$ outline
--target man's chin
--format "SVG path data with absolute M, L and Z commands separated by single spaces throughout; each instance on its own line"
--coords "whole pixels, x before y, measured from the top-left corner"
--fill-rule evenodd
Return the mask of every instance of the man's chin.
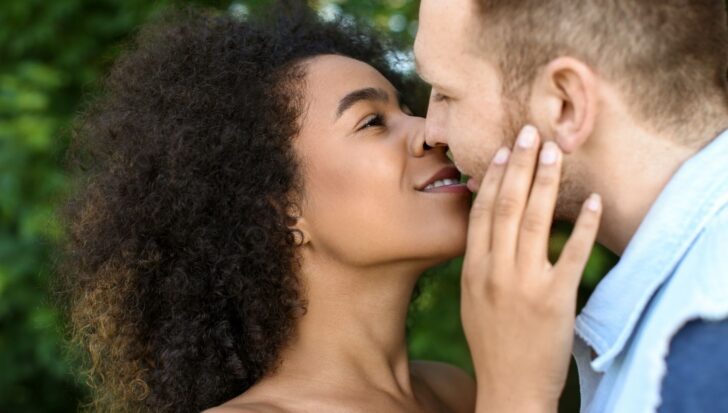
M 479 190 L 482 180 L 479 180 L 475 178 L 469 178 L 468 182 L 467 180 L 467 185 L 468 189 L 472 192 L 476 192 Z

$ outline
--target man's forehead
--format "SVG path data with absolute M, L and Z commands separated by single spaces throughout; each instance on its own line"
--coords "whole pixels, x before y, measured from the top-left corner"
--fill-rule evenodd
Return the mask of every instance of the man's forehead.
M 428 52 L 423 48 L 432 49 L 434 45 L 438 45 L 444 50 L 456 51 L 464 48 L 462 43 L 466 42 L 472 38 L 469 34 L 475 28 L 473 24 L 479 20 L 472 5 L 476 0 L 423 0 L 421 5 L 418 28 L 414 41 L 415 54 Z M 470 7 L 455 7 L 451 2 L 472 4 Z M 427 60 L 427 58 L 421 57 L 422 59 Z
M 416 73 L 422 77 L 426 76 L 423 60 L 423 54 L 426 52 L 423 49 L 422 43 L 420 40 L 418 43 L 418 38 L 416 38 L 414 43 L 413 50 L 415 69 Z
M 458 26 L 450 26 L 455 21 L 464 22 L 479 14 L 477 3 L 482 0 L 422 0 L 420 4 L 419 17 L 420 25 L 429 25 L 435 27 L 444 27 L 451 30 Z
M 428 45 L 422 42 L 418 43 L 416 42 L 413 49 L 414 55 L 415 70 L 417 74 L 421 79 L 430 84 L 436 83 L 436 76 L 437 72 L 436 68 L 438 63 L 437 60 L 431 62 L 428 55 L 432 54 L 433 50 L 427 47 L 437 47 L 434 45 Z
M 472 52 L 473 45 L 468 43 L 474 41 L 473 37 L 466 33 L 460 22 L 450 21 L 448 16 L 442 16 L 434 21 L 431 25 L 426 19 L 421 21 L 413 47 L 415 69 L 419 76 L 430 83 L 443 71 L 447 72 L 450 65 L 458 64 Z

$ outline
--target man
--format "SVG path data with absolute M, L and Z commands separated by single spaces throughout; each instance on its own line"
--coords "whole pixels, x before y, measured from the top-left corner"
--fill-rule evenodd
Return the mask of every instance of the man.
M 523 124 L 535 125 L 545 141 L 555 142 L 564 154 L 563 169 L 555 217 L 574 221 L 587 195 L 595 191 L 603 197 L 603 214 L 597 241 L 622 257 L 619 263 L 603 280 L 576 321 L 574 351 L 580 374 L 583 412 L 728 412 L 728 220 L 728 85 L 728 35 L 724 0 L 422 0 L 415 52 L 419 74 L 433 87 L 426 129 L 428 146 L 448 145 L 460 170 L 472 177 L 468 186 L 475 190 L 499 147 L 513 148 L 512 138 Z M 478 254 L 470 248 L 466 255 Z

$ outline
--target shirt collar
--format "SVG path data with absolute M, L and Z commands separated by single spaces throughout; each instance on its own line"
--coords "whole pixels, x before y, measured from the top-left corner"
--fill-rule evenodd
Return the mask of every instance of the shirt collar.
M 599 284 L 576 321 L 576 333 L 597 352 L 598 356 L 592 363 L 594 371 L 605 371 L 625 346 L 651 297 L 668 278 L 685 253 L 709 220 L 721 207 L 728 203 L 728 175 L 725 164 L 728 159 L 728 131 L 724 131 L 707 146 L 683 164 L 669 182 L 649 211 L 625 250 L 619 262 Z

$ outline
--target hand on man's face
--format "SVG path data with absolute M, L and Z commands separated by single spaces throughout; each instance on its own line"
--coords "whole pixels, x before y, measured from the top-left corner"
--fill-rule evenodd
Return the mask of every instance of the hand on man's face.
M 549 263 L 547 251 L 549 236 L 558 190 L 563 157 L 556 144 L 548 141 L 539 152 L 540 138 L 534 127 L 526 127 L 521 133 L 513 151 L 503 147 L 491 162 L 471 210 L 466 251 L 463 265 L 461 311 L 463 326 L 471 352 L 478 382 L 478 398 L 485 400 L 493 411 L 554 411 L 566 380 L 573 339 L 577 289 L 597 233 L 602 210 L 600 198 L 594 194 L 584 205 L 574 230 L 556 264 Z

